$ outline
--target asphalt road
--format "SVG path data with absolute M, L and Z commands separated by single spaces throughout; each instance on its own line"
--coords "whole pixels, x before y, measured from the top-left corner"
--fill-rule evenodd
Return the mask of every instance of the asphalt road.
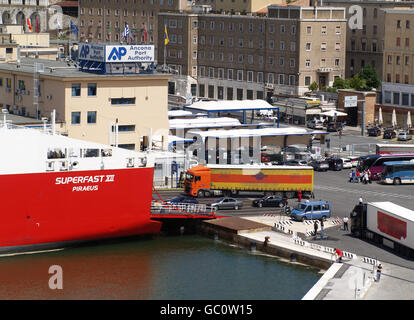
M 347 217 L 361 196 L 364 201 L 372 202 L 383 201 L 390 201 L 407 208 L 413 208 L 414 200 L 414 185 L 383 185 L 374 181 L 372 184 L 352 183 L 348 182 L 348 177 L 349 169 L 339 171 L 315 172 L 314 179 L 314 189 L 315 199 L 327 200 L 331 203 L 332 209 L 332 216 Z M 362 256 L 366 256 L 379 259 L 381 261 L 387 262 L 407 267 L 414 268 L 414 261 L 398 256 L 385 247 L 381 247 L 363 240 L 352 237 L 349 233 L 337 228 L 330 228 L 325 231 L 328 236 L 328 240 L 314 240 L 311 238 L 305 240 L 309 241 L 313 241 L 325 246 L 337 247 Z M 252 207 L 252 200 L 262 197 L 259 193 L 247 193 L 240 194 L 237 198 L 243 201 L 243 208 L 239 210 L 220 210 L 216 213 L 220 215 L 235 215 L 239 216 L 248 215 L 262 215 L 266 213 L 276 213 L 281 212 L 276 208 L 260 208 Z M 177 190 L 158 191 L 165 201 L 183 192 Z M 200 203 L 208 203 L 220 197 L 207 198 L 199 199 Z M 298 200 L 290 198 L 289 205 L 294 206 Z

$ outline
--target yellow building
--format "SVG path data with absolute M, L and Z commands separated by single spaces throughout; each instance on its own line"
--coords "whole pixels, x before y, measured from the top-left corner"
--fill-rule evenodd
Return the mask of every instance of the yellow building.
M 61 122 L 57 129 L 62 133 L 74 138 L 114 145 L 130 149 L 139 150 L 148 146 L 148 142 L 152 136 L 163 136 L 163 148 L 167 147 L 167 140 L 169 127 L 168 118 L 168 83 L 169 75 L 153 73 L 143 74 L 134 73 L 102 74 L 80 71 L 77 65 L 56 61 L 28 58 L 22 58 L 20 65 L 14 62 L 0 64 L 0 108 L 7 108 L 10 113 L 33 117 L 39 119 L 43 117 L 51 118 L 51 113 L 56 110 L 56 122 Z M 34 87 L 39 87 L 37 96 Z

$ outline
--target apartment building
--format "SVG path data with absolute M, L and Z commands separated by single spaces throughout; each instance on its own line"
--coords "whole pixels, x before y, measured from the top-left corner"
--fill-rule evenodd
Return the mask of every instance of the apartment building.
M 397 9 L 384 9 L 385 17 L 384 24 L 387 26 L 384 38 L 384 55 L 382 85 L 382 103 L 386 105 L 391 105 L 406 108 L 414 108 L 414 13 L 414 9 L 407 9 L 399 8 Z
M 385 36 L 388 26 L 384 22 L 387 9 L 391 9 L 401 7 L 414 7 L 414 1 L 388 1 L 366 0 L 362 1 L 358 0 L 325 0 L 318 1 L 320 5 L 332 7 L 346 7 L 346 18 L 350 21 L 352 16 L 356 16 L 358 9 L 362 16 L 361 27 L 360 29 L 348 27 L 346 43 L 346 78 L 352 77 L 368 64 L 374 67 L 377 71 L 379 78 L 383 79 L 384 51 L 384 45 Z M 350 24 L 352 26 L 354 21 L 353 18 Z M 355 9 L 351 9 L 352 6 L 356 6 Z
M 27 58 L 22 58 L 20 65 L 16 63 L 0 63 L 0 108 L 6 108 L 11 113 L 40 119 L 44 117 L 51 118 L 52 111 L 56 110 L 56 119 L 61 125 L 60 132 L 74 138 L 114 145 L 138 151 L 147 146 L 151 136 L 158 136 L 162 137 L 164 149 L 167 149 L 169 125 L 168 121 L 167 90 L 169 75 L 165 74 L 102 74 L 80 71 L 77 66 L 69 65 L 65 62 Z
M 140 44 L 157 44 L 158 30 L 157 16 L 160 11 L 173 11 L 186 10 L 192 1 L 182 0 L 79 0 L 79 21 L 78 21 L 80 41 L 97 42 L 132 42 Z M 132 38 L 123 39 L 122 35 L 127 22 Z M 164 31 L 164 26 L 161 27 L 162 31 Z
M 31 24 L 35 31 L 44 32 L 48 30 L 48 23 L 49 7 L 50 3 L 49 0 L 0 0 L 0 24 L 17 24 L 23 26 L 27 32 L 27 18 L 29 18 Z
M 337 8 L 269 6 L 267 17 L 250 14 L 245 15 L 213 14 L 159 13 L 159 26 L 167 25 L 170 42 L 165 47 L 159 31 L 159 44 L 158 61 L 162 61 L 165 48 L 166 62 L 170 68 L 175 69 L 177 74 L 173 87 L 177 87 L 183 96 L 189 95 L 223 100 L 264 99 L 267 95 L 278 94 L 300 95 L 307 91 L 310 84 L 316 80 L 320 87 L 331 85 L 336 77 L 345 77 L 345 48 L 346 30 L 345 9 Z

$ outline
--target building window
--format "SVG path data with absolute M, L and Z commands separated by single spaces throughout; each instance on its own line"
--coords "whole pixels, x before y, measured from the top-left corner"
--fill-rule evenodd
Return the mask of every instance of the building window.
M 308 69 L 311 65 L 311 60 L 309 59 L 308 58 L 305 62 L 305 65 Z
M 321 33 L 322 35 L 326 35 L 327 33 L 327 26 L 321 26 Z
M 253 82 L 253 71 L 247 71 L 247 81 L 249 82 Z
M 285 81 L 285 75 L 283 74 L 279 74 L 279 85 L 284 85 L 285 83 L 284 79 Z
M 306 51 L 311 51 L 311 43 L 309 42 L 307 43 L 306 44 Z
M 224 69 L 223 68 L 219 68 L 218 71 L 218 79 L 223 79 L 224 77 Z
M 389 55 L 388 54 L 387 59 L 388 64 L 392 64 L 392 57 L 393 56 Z
M 237 90 L 237 100 L 243 100 L 243 89 L 239 88 Z
M 409 104 L 409 94 L 407 93 L 402 93 L 402 105 L 404 106 L 408 106 Z
M 373 15 L 374 18 L 377 18 L 378 14 L 378 9 L 376 8 L 374 8 Z
M 253 100 L 253 90 L 249 90 L 249 88 L 246 92 L 246 99 L 249 100 Z
M 210 67 L 209 68 L 209 76 L 210 78 L 214 78 L 214 68 Z
M 280 41 L 280 49 L 281 51 L 285 50 L 285 41 Z
M 409 47 L 410 43 L 409 45 L 409 38 L 405 38 L 405 46 L 408 47 Z
M 280 24 L 280 33 L 283 33 L 281 34 L 285 33 L 286 29 L 286 27 L 283 23 L 281 26 Z
M 291 43 L 290 41 L 290 50 L 292 51 L 296 51 L 296 42 L 292 41 Z
M 237 81 L 243 81 L 243 71 L 241 70 L 237 70 Z
M 289 75 L 289 85 L 291 86 L 295 86 L 295 75 Z
M 366 39 L 361 39 L 361 49 L 362 51 L 366 51 Z
M 263 72 L 258 72 L 257 75 L 257 82 L 259 83 L 263 83 L 264 78 L 263 77 Z
M 322 51 L 326 51 L 327 47 L 327 43 L 326 42 L 322 42 L 324 43 L 321 43 L 321 49 Z
M 88 96 L 96 96 L 97 94 L 97 84 L 95 83 L 88 83 Z
M 340 51 L 341 48 L 341 44 L 340 43 L 336 43 L 335 45 L 335 49 L 336 51 Z
M 87 114 L 87 123 L 90 124 L 96 124 L 97 116 L 97 112 L 95 111 L 88 111 Z
M 229 87 L 227 87 L 227 100 L 233 100 L 233 88 Z
M 279 63 L 280 67 L 283 67 L 284 65 L 284 57 L 279 57 Z
M 398 105 L 400 104 L 400 93 L 398 92 L 393 92 L 393 104 Z
M 71 115 L 71 124 L 80 124 L 81 120 L 81 112 L 72 112 Z
M 410 29 L 410 21 L 408 20 L 406 20 L 406 29 Z
M 373 34 L 377 34 L 377 25 L 374 25 L 373 28 Z
M 111 105 L 131 105 L 135 104 L 136 97 L 133 98 L 111 98 Z
M 81 84 L 77 83 L 76 84 L 72 84 L 72 97 L 76 97 L 81 95 Z
M 373 40 L 372 45 L 372 52 L 377 52 L 377 44 L 376 40 Z
M 341 33 L 341 26 L 339 25 L 335 27 L 335 33 L 336 35 L 340 35 Z
M 395 81 L 396 83 L 400 83 L 400 76 L 401 75 L 397 74 L 395 76 Z
M 389 91 L 384 91 L 384 103 L 391 103 L 391 92 Z
M 201 97 L 205 97 L 205 86 L 204 84 L 200 84 L 199 87 L 199 96 Z
M 295 67 L 295 58 L 290 58 L 290 60 L 288 61 L 290 61 L 289 65 L 291 66 L 289 67 L 293 67 L 291 68 Z
M 335 61 L 335 66 L 338 67 L 340 63 L 340 59 L 338 58 L 336 58 Z
M 305 86 L 309 86 L 311 83 L 311 76 L 305 76 Z
M 214 97 L 214 87 L 213 85 L 209 85 L 208 88 L 208 98 L 213 99 Z
M 408 66 L 409 64 L 409 56 L 405 56 L 405 65 Z
M 233 80 L 233 69 L 229 69 L 227 70 L 228 72 L 227 71 L 228 77 L 227 75 L 228 80 Z
M 400 37 L 397 37 L 396 40 L 396 46 L 400 46 Z
M 391 82 L 391 74 L 389 73 L 387 73 L 387 82 Z
M 401 20 L 397 20 L 397 28 L 400 29 L 401 27 Z
M 268 83 L 273 84 L 274 82 L 274 74 L 272 73 L 268 73 Z
M 400 65 L 400 59 L 401 57 L 400 56 L 396 56 L 396 64 L 399 65 Z
M 274 49 L 274 40 L 269 40 L 269 49 Z
M 309 35 L 313 34 L 312 33 L 312 27 L 311 26 L 307 26 L 306 29 L 306 33 Z
M 291 25 L 291 34 L 294 35 L 296 34 L 296 25 Z
M 224 88 L 222 86 L 218 86 L 217 89 L 217 99 L 219 100 L 223 100 L 224 98 Z

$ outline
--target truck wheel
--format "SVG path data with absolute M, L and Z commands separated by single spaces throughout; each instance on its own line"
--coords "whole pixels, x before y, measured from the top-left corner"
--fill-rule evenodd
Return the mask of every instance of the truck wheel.
M 401 179 L 399 178 L 394 178 L 393 184 L 396 185 L 400 185 L 401 183 Z
M 204 197 L 204 191 L 200 190 L 199 190 L 197 194 L 198 197 L 200 198 Z

